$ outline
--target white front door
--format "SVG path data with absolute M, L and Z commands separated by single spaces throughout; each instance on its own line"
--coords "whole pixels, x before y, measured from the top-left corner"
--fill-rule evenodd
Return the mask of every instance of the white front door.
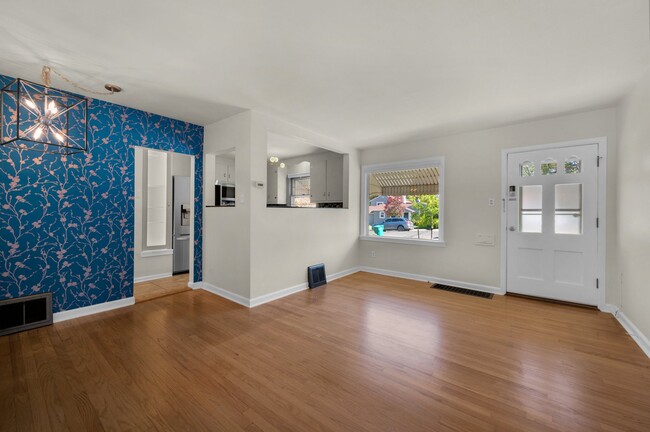
M 506 195 L 507 213 L 507 292 L 591 305 L 598 305 L 597 271 L 598 245 L 597 217 L 598 201 L 598 143 L 508 154 L 508 190 Z

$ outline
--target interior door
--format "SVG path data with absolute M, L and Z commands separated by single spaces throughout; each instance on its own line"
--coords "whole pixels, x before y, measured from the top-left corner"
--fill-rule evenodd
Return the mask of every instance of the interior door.
M 507 291 L 527 295 L 591 305 L 598 305 L 597 276 L 597 259 L 598 233 L 597 229 L 598 169 L 598 144 L 591 144 L 508 154 L 507 229 Z

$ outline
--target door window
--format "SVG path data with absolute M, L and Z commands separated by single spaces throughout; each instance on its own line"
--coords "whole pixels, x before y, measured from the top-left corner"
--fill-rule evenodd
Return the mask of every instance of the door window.
M 520 232 L 531 233 L 542 233 L 542 186 L 539 185 L 520 186 Z
M 582 234 L 582 184 L 555 184 L 555 234 L 572 234 L 577 235 Z

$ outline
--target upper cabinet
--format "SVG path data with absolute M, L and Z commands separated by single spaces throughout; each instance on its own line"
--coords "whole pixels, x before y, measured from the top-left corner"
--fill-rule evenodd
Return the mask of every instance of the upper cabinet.
M 218 158 L 218 156 L 215 160 L 215 184 L 235 184 L 235 161 L 230 159 Z
M 315 203 L 330 203 L 341 202 L 343 199 L 343 159 L 342 155 L 332 153 L 328 154 L 326 158 L 319 158 L 312 161 L 310 174 L 311 178 L 311 201 Z
M 235 172 L 235 152 L 233 148 L 216 154 L 210 153 L 204 153 L 204 205 L 208 207 L 219 206 L 224 206 L 224 203 L 230 207 L 234 206 L 234 195 L 236 179 Z

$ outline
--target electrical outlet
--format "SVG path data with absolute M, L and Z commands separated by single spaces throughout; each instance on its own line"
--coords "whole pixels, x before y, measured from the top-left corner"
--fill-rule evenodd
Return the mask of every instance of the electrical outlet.
M 374 258 L 376 257 L 376 253 L 373 249 L 373 251 L 371 251 L 371 257 Z
M 489 206 L 492 207 L 495 205 L 495 199 L 493 198 L 489 198 L 488 203 Z

